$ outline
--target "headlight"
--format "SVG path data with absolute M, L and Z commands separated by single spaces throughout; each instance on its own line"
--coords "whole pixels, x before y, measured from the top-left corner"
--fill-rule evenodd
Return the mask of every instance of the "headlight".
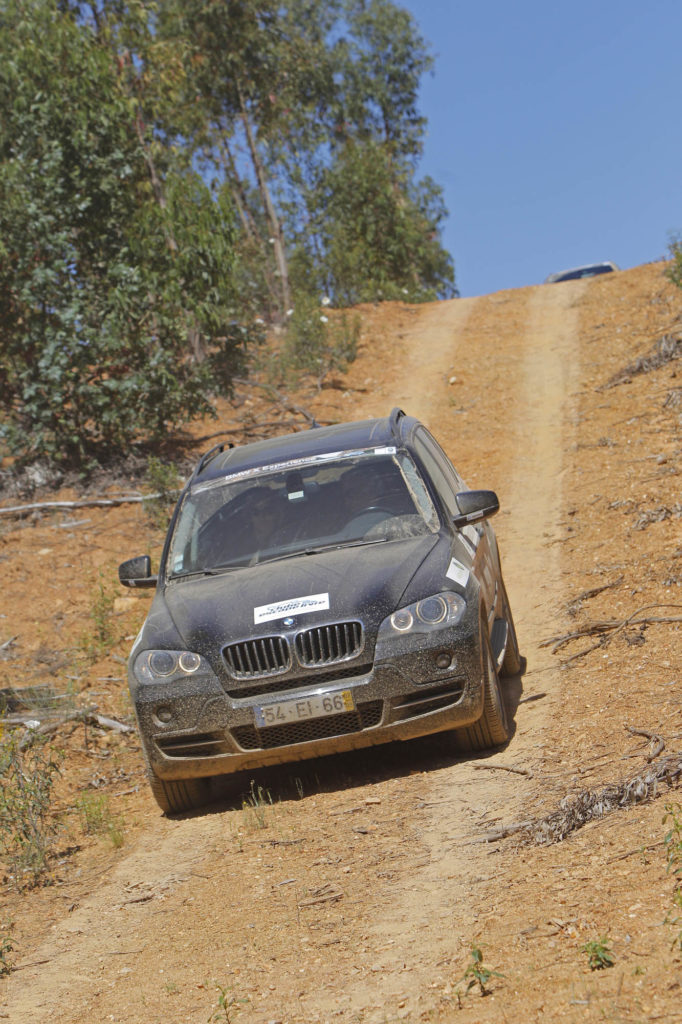
M 210 668 L 205 660 L 198 654 L 188 651 L 162 650 L 150 650 L 139 653 L 134 664 L 134 674 L 141 683 L 149 683 L 190 677 L 200 671 L 209 672 Z
M 398 634 L 419 633 L 457 624 L 461 619 L 466 608 L 466 601 L 459 595 L 448 591 L 428 597 L 396 611 L 382 623 L 379 632 L 380 637 Z

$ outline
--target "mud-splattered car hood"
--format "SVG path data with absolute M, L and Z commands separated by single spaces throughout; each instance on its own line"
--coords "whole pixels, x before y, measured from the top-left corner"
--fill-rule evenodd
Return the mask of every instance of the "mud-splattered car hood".
M 225 644 L 235 640 L 276 632 L 283 619 L 293 619 L 296 626 L 310 626 L 320 623 L 360 617 L 370 633 L 374 633 L 383 619 L 398 607 L 415 576 L 429 562 L 427 576 L 432 576 L 431 557 L 438 540 L 438 534 L 415 538 L 344 548 L 272 562 L 210 576 L 172 581 L 165 587 L 164 602 L 181 640 L 189 648 L 216 655 Z M 445 561 L 446 550 L 437 562 Z

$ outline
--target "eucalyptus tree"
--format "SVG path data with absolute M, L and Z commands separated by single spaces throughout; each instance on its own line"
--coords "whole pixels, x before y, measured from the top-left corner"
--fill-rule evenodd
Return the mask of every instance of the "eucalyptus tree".
M 317 289 L 324 280 L 325 290 L 339 302 L 366 290 L 366 268 L 379 257 L 383 268 L 369 280 L 390 278 L 386 287 L 370 288 L 375 298 L 408 287 L 413 298 L 454 293 L 454 272 L 437 236 L 446 211 L 434 182 L 415 183 L 415 167 L 422 150 L 425 122 L 417 107 L 420 78 L 431 66 L 431 56 L 409 13 L 388 0 L 219 0 L 172 0 L 164 5 L 157 32 L 167 40 L 182 41 L 189 99 L 181 108 L 196 115 L 184 128 L 206 171 L 229 189 L 242 226 L 242 251 L 248 254 L 249 275 L 244 288 L 261 294 L 271 320 L 284 322 L 294 291 Z M 422 245 L 411 244 L 400 261 L 379 252 L 377 239 L 358 259 L 339 261 L 329 247 L 332 237 L 337 250 L 345 237 L 362 249 L 368 203 L 377 203 L 369 217 L 388 248 L 397 249 L 406 239 L 400 223 L 410 221 L 410 234 L 425 233 Z M 346 180 L 355 189 L 356 203 L 334 201 L 334 183 Z M 377 202 L 375 171 L 386 174 L 392 197 L 389 203 Z M 345 278 L 336 277 L 343 262 Z
M 246 330 L 235 317 L 233 285 L 235 222 L 227 197 L 216 198 L 184 158 L 175 160 L 170 146 L 164 147 L 163 170 L 155 182 L 140 125 L 140 107 L 126 80 L 124 60 L 114 60 L 92 27 L 52 0 L 7 0 L 0 10 L 0 432 L 9 450 L 24 459 L 45 456 L 81 464 L 127 449 L 134 439 L 164 435 L 168 428 L 211 409 L 210 392 L 226 386 L 241 361 Z M 210 357 L 200 362 L 187 353 L 187 338 L 193 330 L 209 341 Z M 163 182 L 162 202 L 156 189 Z

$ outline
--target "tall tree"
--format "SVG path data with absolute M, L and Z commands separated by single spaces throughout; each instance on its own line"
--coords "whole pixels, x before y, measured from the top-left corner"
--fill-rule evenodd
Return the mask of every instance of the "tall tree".
M 0 36 L 0 394 L 4 415 L 0 430 L 11 451 L 28 459 L 43 455 L 78 462 L 126 448 L 134 437 L 162 435 L 169 427 L 211 409 L 210 389 L 229 385 L 230 376 L 240 364 L 244 337 L 235 316 L 232 276 L 234 264 L 234 225 L 231 204 L 214 198 L 201 178 L 181 161 L 175 166 L 166 153 L 163 202 L 159 202 L 138 125 L 139 108 L 127 89 L 121 67 L 90 30 L 49 0 L 9 0 L 2 7 Z M 192 330 L 210 340 L 211 358 L 200 364 L 187 355 L 187 337 Z
M 177 0 L 165 5 L 159 33 L 184 38 L 188 88 L 196 91 L 195 111 L 207 120 L 195 122 L 195 141 L 200 141 L 207 168 L 228 185 L 241 216 L 246 246 L 257 260 L 252 284 L 261 283 L 273 319 L 282 323 L 294 290 L 326 279 L 328 293 L 341 302 L 362 287 L 359 278 L 351 289 L 347 273 L 376 258 L 377 245 L 362 260 L 346 261 L 344 281 L 335 279 L 338 264 L 328 247 L 329 190 L 334 179 L 347 175 L 352 152 L 353 176 L 367 202 L 376 194 L 373 182 L 360 179 L 363 168 L 371 176 L 377 155 L 403 220 L 411 219 L 413 232 L 427 231 L 423 246 L 412 244 L 405 260 L 382 259 L 383 269 L 375 278 L 395 273 L 383 295 L 408 287 L 413 297 L 455 294 L 452 263 L 440 245 L 439 232 L 445 211 L 435 182 L 415 183 L 415 165 L 422 147 L 425 122 L 417 110 L 420 77 L 431 65 L 431 58 L 410 14 L 387 0 L 218 0 L 208 5 L 199 0 Z M 341 235 L 351 235 L 361 245 L 366 229 L 347 220 L 362 209 L 362 203 L 334 203 L 334 216 L 345 218 L 337 227 Z M 399 235 L 388 218 L 380 229 L 397 246 Z M 313 279 L 308 272 L 311 266 L 319 268 Z

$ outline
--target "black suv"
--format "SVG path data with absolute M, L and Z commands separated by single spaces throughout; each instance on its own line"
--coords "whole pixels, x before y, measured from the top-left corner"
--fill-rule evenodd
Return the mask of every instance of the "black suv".
M 128 587 L 157 587 L 148 616 L 134 644 L 129 661 L 129 682 L 153 794 L 164 812 L 180 812 L 207 801 L 209 777 L 454 729 L 460 748 L 475 751 L 506 742 L 510 729 L 498 676 L 520 671 L 520 658 L 494 532 L 487 521 L 500 507 L 494 491 L 469 491 L 433 437 L 421 423 L 395 408 L 389 417 L 310 430 L 240 447 L 217 446 L 202 457 L 177 503 L 156 578 L 146 554 L 121 564 L 119 580 Z

